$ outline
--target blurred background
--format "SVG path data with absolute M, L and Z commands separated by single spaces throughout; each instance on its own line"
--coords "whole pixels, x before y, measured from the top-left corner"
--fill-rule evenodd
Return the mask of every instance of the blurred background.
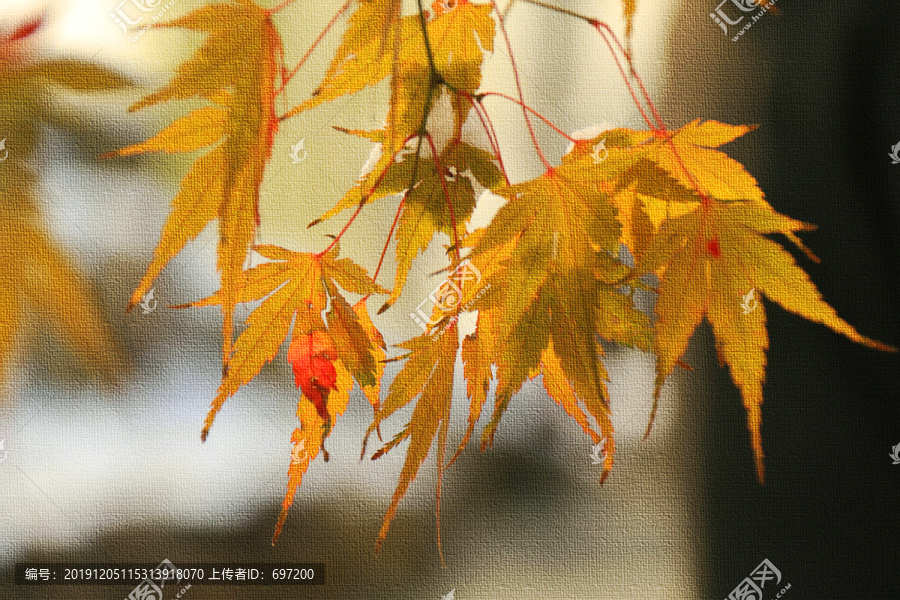
M 192 586 L 184 598 L 440 599 L 454 589 L 456 599 L 723 599 L 767 557 L 791 586 L 785 598 L 897 598 L 900 470 L 887 455 L 900 440 L 900 360 L 866 349 L 766 303 L 771 343 L 762 423 L 768 481 L 756 483 L 743 407 L 726 371 L 718 366 L 707 326 L 696 334 L 686 360 L 695 370 L 677 373 L 666 387 L 653 435 L 641 441 L 652 403 L 653 358 L 611 347 L 607 355 L 618 450 L 616 469 L 601 489 L 589 438 L 533 381 L 512 402 L 491 451 L 480 453 L 474 443 L 444 477 L 441 522 L 445 569 L 436 548 L 434 458 L 428 459 L 398 512 L 382 552 L 374 554 L 376 536 L 402 466 L 402 449 L 375 462 L 358 460 L 362 437 L 372 417 L 367 400 L 356 391 L 327 444 L 332 460 L 310 466 L 276 547 L 270 541 L 286 485 L 297 394 L 283 353 L 225 405 L 205 444 L 198 435 L 220 377 L 220 317 L 214 309 L 179 311 L 166 308 L 216 291 L 214 227 L 205 232 L 172 262 L 155 285 L 156 311 L 124 313 L 126 302 L 149 261 L 172 198 L 194 157 L 152 156 L 100 161 L 99 154 L 145 138 L 196 104 L 188 101 L 127 114 L 129 104 L 166 81 L 203 38 L 176 30 L 150 31 L 134 40 L 114 23 L 115 0 L 0 0 L 0 33 L 10 32 L 30 16 L 46 14 L 45 24 L 27 43 L 35 58 L 75 58 L 105 66 L 133 80 L 134 87 L 110 94 L 47 90 L 52 118 L 43 123 L 30 160 L 44 225 L 91 286 L 129 366 L 117 387 L 97 383 L 37 314 L 30 314 L 0 399 L 0 437 L 4 442 L 0 472 L 0 598 L 125 599 L 131 586 L 29 588 L 12 585 L 13 565 L 24 561 L 174 562 L 324 562 L 328 581 L 321 587 Z M 670 128 L 699 117 L 761 126 L 724 149 L 753 173 L 777 210 L 820 227 L 803 238 L 822 259 L 820 266 L 798 257 L 829 302 L 863 334 L 899 345 L 900 169 L 887 155 L 900 140 L 900 7 L 882 1 L 849 6 L 830 0 L 809 7 L 782 0 L 734 43 L 711 18 L 714 1 L 639 2 L 634 37 L 635 62 Z M 382 125 L 387 89 L 382 85 L 283 122 L 263 184 L 261 242 L 318 252 L 344 220 L 305 228 L 354 184 L 371 146 L 330 126 L 371 129 Z M 599 124 L 642 127 L 608 51 L 590 27 L 520 2 L 509 10 L 507 24 L 529 104 L 569 133 Z M 407 315 L 440 280 L 441 244 L 437 242 L 415 262 L 406 293 L 392 310 L 375 319 L 390 346 L 419 332 Z M 532 177 L 540 170 L 517 108 L 493 98 L 487 102 L 513 179 Z M 294 65 L 341 3 L 298 3 L 275 18 L 285 40 L 287 65 Z M 397 202 L 373 203 L 342 241 L 342 252 L 373 271 Z M 287 111 L 314 90 L 340 37 L 336 30 L 279 100 L 278 111 Z M 506 49 L 499 34 L 481 88 L 515 95 Z M 559 1 L 558 5 L 601 18 L 624 32 L 619 2 Z M 457 383 L 450 440 L 459 440 L 465 428 L 467 408 L 461 379 Z M 196 0 L 159 3 L 167 20 L 203 4 Z M 557 157 L 568 143 L 538 128 L 542 147 Z M 302 139 L 308 159 L 293 165 L 290 150 Z M 399 414 L 383 428 L 390 437 L 406 422 Z M 483 225 L 495 208 L 484 202 L 476 214 Z

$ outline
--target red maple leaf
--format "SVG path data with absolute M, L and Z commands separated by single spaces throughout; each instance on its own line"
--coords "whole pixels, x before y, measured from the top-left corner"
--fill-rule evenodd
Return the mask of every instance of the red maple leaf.
M 318 414 L 324 419 L 328 420 L 328 413 L 326 409 L 326 401 L 330 390 L 337 389 L 336 384 L 337 374 L 333 361 L 334 349 L 326 334 L 320 330 L 308 334 L 294 335 L 291 342 L 288 353 L 288 360 L 292 365 L 295 378 L 295 384 L 302 392 L 316 407 Z

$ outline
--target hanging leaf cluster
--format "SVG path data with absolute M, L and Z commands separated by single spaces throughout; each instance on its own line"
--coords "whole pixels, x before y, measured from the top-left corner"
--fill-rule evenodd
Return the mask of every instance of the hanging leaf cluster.
M 481 434 L 481 448 L 492 445 L 506 410 L 526 381 L 536 379 L 594 443 L 606 440 L 602 482 L 612 470 L 616 449 L 602 341 L 613 342 L 655 354 L 658 363 L 653 412 L 663 384 L 681 361 L 692 334 L 704 319 L 712 325 L 719 357 L 742 394 L 760 482 L 764 477 L 760 411 L 768 337 L 764 299 L 875 349 L 894 350 L 861 334 L 834 312 L 790 254 L 769 235 L 779 234 L 814 259 L 797 235 L 813 227 L 782 215 L 767 202 L 754 177 L 719 148 L 754 128 L 699 119 L 674 130 L 666 128 L 630 61 L 630 38 L 637 2 L 622 2 L 627 24 L 625 47 L 605 23 L 567 11 L 607 41 L 647 122 L 646 130 L 612 129 L 583 140 L 567 134 L 529 108 L 523 97 L 510 98 L 484 88 L 482 70 L 499 43 L 508 44 L 503 13 L 492 3 L 440 0 L 406 15 L 401 0 L 350 0 L 339 9 L 324 35 L 347 13 L 351 15 L 319 87 L 282 115 L 276 114 L 276 101 L 298 69 L 283 64 L 283 34 L 272 20 L 278 10 L 301 10 L 291 0 L 272 10 L 248 0 L 216 2 L 160 26 L 202 31 L 206 39 L 166 86 L 133 105 L 133 111 L 171 100 L 200 99 L 208 103 L 182 117 L 145 142 L 110 152 L 108 156 L 205 150 L 182 181 L 153 258 L 131 301 L 138 303 L 168 262 L 213 221 L 218 229 L 221 290 L 189 307 L 217 306 L 221 310 L 223 377 L 202 431 L 205 440 L 222 405 L 286 347 L 299 397 L 286 496 L 275 534 L 276 540 L 305 471 L 320 454 L 327 460 L 324 443 L 358 387 L 375 411 L 367 439 L 400 410 L 412 406 L 410 420 L 371 457 L 376 458 L 406 443 L 406 458 L 377 542 L 382 545 L 399 504 L 429 454 L 434 450 L 439 476 L 464 449 L 492 399 L 491 416 Z M 263 178 L 281 121 L 386 81 L 390 91 L 382 130 L 340 129 L 368 140 L 377 148 L 368 171 L 310 227 L 342 217 L 341 231 L 320 248 L 301 250 L 254 244 L 259 228 Z M 388 349 L 370 316 L 369 297 L 380 296 L 371 308 L 388 312 L 404 292 L 414 261 L 435 243 L 445 244 L 444 281 L 414 317 L 424 331 L 419 337 L 397 343 L 404 364 L 383 395 L 381 386 Z M 400 197 L 393 226 L 384 233 L 385 252 L 394 241 L 397 269 L 392 283 L 372 274 L 340 255 L 340 239 L 370 204 Z M 509 181 L 488 104 L 502 98 L 520 105 L 545 170 L 527 181 Z M 451 404 L 462 397 L 469 401 L 469 421 L 452 457 L 447 458 Z M 471 228 L 477 198 L 487 190 L 506 201 L 487 227 Z M 569 152 L 547 159 L 533 131 L 544 124 L 571 142 Z M 655 315 L 647 315 L 634 305 L 636 289 L 656 295 Z M 477 311 L 476 331 L 460 340 L 459 317 Z M 245 302 L 255 306 L 235 337 L 235 308 Z M 471 126 L 484 130 L 481 145 L 463 135 Z

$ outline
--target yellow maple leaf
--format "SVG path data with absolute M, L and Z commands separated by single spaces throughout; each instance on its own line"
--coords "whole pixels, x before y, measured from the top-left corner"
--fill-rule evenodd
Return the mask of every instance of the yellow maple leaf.
M 369 428 L 367 436 L 377 429 L 383 420 L 418 398 L 409 423 L 382 451 L 374 455 L 373 459 L 380 457 L 389 449 L 406 439 L 411 440 L 400 476 L 399 482 L 383 521 L 376 548 L 380 550 L 398 506 L 427 456 L 437 435 L 437 454 L 438 476 L 437 498 L 440 503 L 441 484 L 457 351 L 459 346 L 457 324 L 454 320 L 442 336 L 435 341 L 425 334 L 399 345 L 410 351 L 407 361 L 392 383 L 387 398 Z
M 778 244 L 761 236 L 776 233 L 784 235 L 812 259 L 817 260 L 796 234 L 813 227 L 778 214 L 768 203 L 754 178 L 738 162 L 716 149 L 756 128 L 696 120 L 675 131 L 640 132 L 624 129 L 608 130 L 589 140 L 579 140 L 563 160 L 563 165 L 585 165 L 592 170 L 581 178 L 581 185 L 592 183 L 611 195 L 621 227 L 620 239 L 637 259 L 636 274 L 653 273 L 661 278 L 652 346 L 659 360 L 651 427 L 662 384 L 679 362 L 697 325 L 706 317 L 712 324 L 721 361 L 729 365 L 733 379 L 740 389 L 747 412 L 759 479 L 763 479 L 763 455 L 760 433 L 762 393 L 768 340 L 763 307 L 742 315 L 741 301 L 756 290 L 795 313 L 828 326 L 858 342 L 883 350 L 894 349 L 859 334 L 824 302 L 807 275 Z M 637 316 L 617 320 L 619 335 L 627 339 L 632 326 L 639 347 L 649 348 Z M 602 140 L 608 151 L 600 164 L 589 165 L 590 150 Z
M 825 302 L 808 276 L 781 246 L 762 236 L 775 233 L 791 236 L 812 226 L 784 216 L 755 202 L 713 202 L 705 202 L 698 210 L 666 222 L 666 229 L 653 240 L 638 265 L 638 272 L 653 272 L 665 267 L 656 308 L 658 319 L 655 330 L 654 348 L 658 356 L 656 398 L 664 381 L 686 349 L 689 339 L 704 316 L 712 325 L 720 360 L 729 366 L 732 378 L 741 392 L 748 419 L 758 479 L 764 481 L 763 451 L 760 431 L 762 394 L 768 344 L 764 306 L 749 293 L 756 290 L 789 311 L 829 327 L 854 341 L 876 349 L 891 351 L 895 349 L 860 334 Z
M 449 92 L 456 116 L 456 142 L 472 102 L 466 95 L 474 92 L 480 83 L 482 62 L 486 51 L 492 51 L 495 26 L 489 5 L 472 5 L 466 0 L 435 3 L 436 16 L 426 22 L 424 14 L 400 18 L 399 5 L 395 0 L 376 0 L 360 4 L 322 83 L 310 99 L 285 114 L 287 118 L 345 94 L 352 93 L 379 82 L 390 74 L 391 97 L 385 129 L 375 135 L 366 135 L 382 144 L 381 155 L 371 171 L 323 219 L 327 218 L 344 209 L 415 186 L 429 114 L 443 93 Z M 435 228 L 426 225 L 410 235 L 398 235 L 398 239 L 416 238 L 410 249 L 398 249 L 403 275 L 408 269 L 407 255 L 415 256 L 431 239 Z M 412 137 L 419 137 L 414 160 L 408 160 L 404 167 L 397 168 L 393 162 Z M 411 222 L 419 223 L 429 213 L 420 209 L 412 214 L 408 209 L 400 227 L 409 228 Z M 387 306 L 393 304 L 402 285 L 401 280 Z M 443 157 L 448 166 L 453 164 L 451 157 Z M 401 187 L 398 178 L 406 174 Z
M 605 381 L 609 378 L 600 360 L 603 351 L 597 334 L 648 347 L 648 320 L 632 307 L 625 311 L 630 302 L 616 289 L 614 282 L 628 274 L 628 268 L 612 259 L 612 253 L 617 250 L 621 228 L 609 193 L 599 185 L 593 161 L 570 156 L 560 165 L 531 181 L 501 188 L 495 192 L 509 199 L 483 233 L 478 233 L 471 259 L 476 266 L 489 274 L 481 285 L 491 288 L 472 306 L 479 311 L 476 333 L 464 340 L 463 353 L 470 394 L 470 431 L 481 410 L 493 363 L 497 368 L 497 388 L 493 415 L 482 436 L 482 449 L 492 444 L 498 424 L 512 397 L 526 380 L 543 372 L 545 387 L 554 399 L 587 431 L 595 443 L 604 437 L 609 440 L 601 482 L 609 474 L 616 452 Z M 638 158 L 622 155 L 600 169 L 619 174 Z M 615 323 L 605 315 L 607 302 L 627 324 Z M 588 423 L 578 401 L 597 422 L 600 432 L 593 429 Z M 643 327 L 643 338 L 636 332 Z
M 398 46 L 401 26 L 405 29 L 415 27 L 418 17 L 400 17 L 401 4 L 400 0 L 368 0 L 359 2 L 358 8 L 351 17 L 349 26 L 330 64 L 323 81 L 316 89 L 310 98 L 285 114 L 285 119 L 345 95 L 355 93 L 369 86 L 376 85 L 391 73 Z
M 337 290 L 336 284 L 348 291 L 361 294 L 386 293 L 384 289 L 371 282 L 362 268 L 347 259 L 337 259 L 338 246 L 324 254 L 299 253 L 271 245 L 254 246 L 255 251 L 272 262 L 263 263 L 245 271 L 245 282 L 239 302 L 263 301 L 247 318 L 245 328 L 235 342 L 234 351 L 204 425 L 202 436 L 204 441 L 217 414 L 226 400 L 255 377 L 266 363 L 274 358 L 291 330 L 297 335 L 309 335 L 317 331 L 327 331 L 337 357 L 347 366 L 362 387 L 378 386 L 375 345 L 383 342 L 359 321 L 359 307 L 352 310 Z M 178 308 L 222 305 L 224 294 L 220 291 L 210 297 Z M 324 322 L 322 315 L 329 303 L 331 307 Z
M 437 16 L 429 23 L 428 34 L 434 57 L 435 67 L 443 80 L 454 89 L 474 93 L 481 84 L 481 68 L 485 52 L 492 52 L 495 33 L 495 23 L 491 16 L 492 8 L 490 4 L 475 5 L 466 0 L 437 0 L 433 5 Z
M 23 312 L 26 306 L 37 310 L 42 320 L 52 326 L 92 369 L 99 373 L 109 382 L 117 380 L 122 370 L 121 353 L 102 314 L 96 305 L 88 284 L 70 265 L 69 261 L 49 238 L 44 230 L 27 219 L 5 208 L 0 211 L 0 248 L 4 249 L 5 259 L 0 267 L 0 295 L 3 299 L 0 309 L 0 377 L 6 377 L 6 365 L 19 329 L 25 322 Z
M 28 164 L 35 150 L 40 122 L 56 119 L 51 104 L 46 100 L 55 87 L 82 92 L 118 90 L 130 84 L 127 79 L 102 67 L 75 60 L 46 60 L 33 62 L 22 45 L 25 39 L 41 27 L 41 18 L 26 23 L 6 37 L 0 37 L 0 131 L 4 137 L 0 142 L 0 246 L 5 254 L 0 266 L 0 378 L 5 378 L 10 357 L 21 328 L 28 322 L 25 317 L 28 309 L 35 310 L 88 365 L 110 382 L 118 379 L 122 369 L 122 355 L 87 283 L 44 229 L 34 196 L 35 178 Z
M 231 359 L 234 309 L 240 297 L 244 274 L 243 267 L 259 221 L 259 193 L 264 171 L 278 127 L 274 106 L 275 90 L 281 42 L 268 11 L 247 0 L 207 5 L 173 21 L 154 25 L 158 27 L 178 27 L 207 33 L 202 46 L 189 61 L 181 65 L 172 81 L 162 89 L 145 97 L 128 109 L 134 111 L 166 101 L 201 97 L 213 103 L 178 119 L 150 140 L 109 153 L 104 156 L 123 156 L 151 152 L 190 152 L 217 144 L 215 148 L 197 160 L 182 182 L 150 264 L 129 303 L 129 310 L 138 303 L 170 260 L 176 255 L 213 220 L 219 219 L 218 268 L 222 275 L 223 364 Z
M 342 296 L 338 288 L 365 295 L 388 292 L 372 282 L 363 268 L 346 259 L 337 259 L 339 247 L 335 244 L 333 249 L 321 254 L 298 253 L 271 245 L 254 246 L 254 251 L 270 260 L 247 270 L 239 302 L 261 302 L 246 319 L 246 327 L 234 343 L 234 350 L 204 424 L 201 437 L 204 441 L 216 417 L 227 399 L 257 376 L 265 364 L 273 360 L 289 335 L 291 340 L 288 359 L 293 365 L 296 385 L 301 391 L 297 412 L 302 424 L 293 434 L 296 455 L 301 443 L 307 454 L 302 460 L 293 457 L 288 472 L 288 489 L 272 542 L 277 540 L 296 492 L 310 461 L 318 455 L 337 415 L 343 414 L 355 379 L 377 411 L 385 355 L 383 340 L 370 319 L 363 299 L 352 308 Z M 221 291 L 185 307 L 221 306 L 224 296 Z

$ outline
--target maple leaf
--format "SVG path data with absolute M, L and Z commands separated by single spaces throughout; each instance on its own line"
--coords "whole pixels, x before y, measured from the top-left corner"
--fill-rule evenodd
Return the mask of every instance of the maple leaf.
M 437 341 L 425 334 L 399 345 L 410 351 L 405 364 L 391 384 L 388 395 L 369 428 L 366 437 L 378 428 L 382 421 L 418 397 L 409 423 L 404 429 L 383 451 L 376 454 L 373 459 L 380 457 L 389 449 L 408 438 L 410 442 L 397 487 L 380 529 L 376 550 L 382 546 L 397 508 L 428 454 L 437 435 L 437 457 L 438 475 L 437 498 L 440 505 L 441 482 L 451 402 L 456 356 L 459 345 L 457 323 L 454 319 Z M 438 532 L 440 527 L 438 514 Z M 438 543 L 440 551 L 440 537 Z
M 768 341 L 763 307 L 744 317 L 738 300 L 754 288 L 791 311 L 828 326 L 858 342 L 883 350 L 892 349 L 859 334 L 824 302 L 807 276 L 778 244 L 761 236 L 777 232 L 785 236 L 813 260 L 817 260 L 796 234 L 813 227 L 777 214 L 766 200 L 755 179 L 738 163 L 716 148 L 754 129 L 750 126 L 735 126 L 713 121 L 696 120 L 675 131 L 639 132 L 625 129 L 609 130 L 589 140 L 577 140 L 562 164 L 586 164 L 588 152 L 602 137 L 608 150 L 608 158 L 582 180 L 611 195 L 621 227 L 620 241 L 630 249 L 637 262 L 636 274 L 653 273 L 661 278 L 652 347 L 659 357 L 654 402 L 648 433 L 653 424 L 661 386 L 682 357 L 692 333 L 705 315 L 713 326 L 721 361 L 729 365 L 733 379 L 741 390 L 756 459 L 757 475 L 763 481 L 763 454 L 760 434 L 762 390 Z M 642 327 L 636 326 L 638 347 L 649 347 Z M 616 319 L 617 323 L 635 325 L 641 319 Z
M 419 16 L 401 17 L 399 0 L 372 0 L 359 3 L 359 7 L 351 18 L 350 25 L 333 59 L 323 82 L 314 92 L 311 98 L 287 112 L 283 118 L 288 118 L 344 95 L 358 92 L 368 86 L 377 84 L 391 73 L 392 96 L 391 111 L 388 116 L 390 149 L 391 156 L 402 147 L 409 135 L 418 130 L 423 117 L 425 101 L 412 91 L 402 89 L 398 82 L 405 78 L 415 80 L 428 65 L 420 32 L 417 36 Z M 420 106 L 411 122 L 404 122 L 403 112 L 412 105 Z M 414 74 L 407 73 L 406 69 L 412 69 Z M 386 166 L 389 157 L 382 166 Z
M 101 312 L 97 307 L 89 286 L 71 266 L 70 262 L 49 238 L 46 232 L 29 218 L 25 218 L 5 206 L 0 212 L 0 247 L 4 248 L 5 259 L 0 267 L 0 352 L 0 376 L 6 377 L 6 366 L 19 330 L 27 321 L 23 313 L 26 305 L 38 311 L 43 321 L 51 325 L 91 368 L 110 382 L 117 380 L 122 370 L 121 352 Z
M 426 22 L 423 14 L 399 18 L 399 4 L 391 0 L 377 0 L 369 3 L 361 3 L 322 83 L 310 99 L 288 112 L 286 118 L 347 93 L 354 93 L 391 75 L 391 98 L 385 129 L 375 137 L 382 144 L 381 155 L 374 167 L 352 191 L 321 219 L 327 218 L 346 208 L 420 185 L 417 176 L 421 160 L 422 136 L 426 134 L 428 116 L 445 89 L 450 89 L 456 120 L 454 141 L 458 141 L 464 121 L 471 108 L 469 96 L 479 87 L 484 52 L 493 50 L 494 25 L 489 5 L 471 5 L 467 0 L 434 2 L 435 17 Z M 417 208 L 406 208 L 398 236 L 399 240 L 411 239 L 412 243 L 397 249 L 401 260 L 395 292 L 385 306 L 392 305 L 401 289 L 412 258 L 428 244 L 434 232 L 428 220 L 446 209 L 438 206 L 433 194 L 413 195 L 409 199 L 414 206 L 420 196 L 429 202 Z M 394 161 L 410 139 L 417 136 L 420 140 L 415 159 L 398 168 Z M 444 156 L 437 161 L 444 169 L 454 165 L 454 156 Z M 476 149 L 453 146 L 450 153 L 474 153 Z M 444 203 L 454 202 L 452 192 L 445 192 Z M 421 165 L 424 172 L 435 173 L 433 166 Z M 425 190 L 433 191 L 438 188 L 426 181 Z M 460 207 L 460 212 L 465 212 L 470 194 L 466 193 L 466 204 Z M 431 177 L 432 184 L 438 181 L 439 177 Z
M 329 392 L 337 389 L 336 384 L 337 375 L 332 356 L 334 349 L 328 336 L 320 331 L 314 331 L 310 333 L 293 336 L 288 353 L 288 361 L 292 363 L 296 386 L 301 389 L 303 393 L 315 406 L 319 416 L 326 421 L 329 415 L 326 406 L 326 402 Z
M 336 417 L 344 413 L 346 402 L 337 402 L 333 399 L 326 404 L 326 414 L 324 418 L 320 413 L 319 408 L 314 401 L 304 395 L 299 399 L 296 415 L 302 425 L 293 432 L 291 440 L 294 445 L 288 470 L 288 481 L 287 490 L 272 539 L 272 545 L 276 543 L 303 477 L 312 461 L 322 452 L 327 458 L 327 454 L 324 450 L 324 440 L 330 431 L 330 425 Z M 349 389 L 352 384 L 349 373 L 337 362 L 333 364 L 335 390 Z
M 490 5 L 473 5 L 467 0 L 436 0 L 432 6 L 436 16 L 425 24 L 427 43 L 422 34 L 423 18 L 418 15 L 401 17 L 399 0 L 371 0 L 360 2 L 340 45 L 333 58 L 324 79 L 309 99 L 286 113 L 287 118 L 347 94 L 351 94 L 378 83 L 390 75 L 395 79 L 402 79 L 429 66 L 429 50 L 440 82 L 449 84 L 456 90 L 473 92 L 479 87 L 484 51 L 492 52 L 495 28 Z M 402 96 L 395 87 L 392 108 L 400 99 L 411 100 L 411 96 Z M 431 77 L 426 73 L 420 81 L 428 81 Z
M 401 4 L 400 0 L 360 0 L 358 8 L 351 17 L 349 26 L 330 64 L 323 81 L 316 89 L 310 98 L 285 114 L 285 119 L 347 94 L 353 94 L 369 86 L 376 85 L 391 73 L 400 34 L 400 27 L 414 28 L 418 17 L 400 17 Z
M 474 93 L 481 84 L 481 69 L 485 52 L 492 52 L 495 33 L 495 24 L 491 16 L 492 8 L 490 4 L 475 5 L 466 0 L 436 0 L 432 6 L 435 11 L 435 18 L 429 22 L 428 37 L 432 49 L 435 66 L 443 81 L 450 85 L 453 90 Z
M 157 24 L 153 27 L 178 27 L 207 33 L 204 43 L 190 60 L 180 66 L 174 78 L 167 86 L 135 103 L 129 110 L 135 111 L 166 101 L 199 97 L 211 101 L 212 105 L 198 109 L 178 119 L 150 140 L 103 155 L 107 157 L 153 152 L 191 152 L 217 144 L 215 148 L 197 160 L 182 182 L 150 264 L 129 303 L 128 311 L 136 305 L 171 259 L 176 255 L 213 220 L 219 219 L 218 269 L 221 273 L 223 325 L 223 362 L 227 364 L 232 352 L 233 315 L 244 281 L 243 267 L 259 221 L 259 191 L 278 125 L 274 107 L 277 61 L 281 53 L 281 42 L 268 11 L 247 0 L 207 5 L 173 21 Z
M 505 304 L 486 295 L 484 305 L 475 304 L 479 311 L 476 333 L 464 341 L 465 374 L 468 380 L 471 400 L 469 426 L 463 445 L 479 417 L 491 377 L 491 365 L 497 365 L 497 385 L 493 415 L 482 435 L 482 449 L 492 445 L 499 422 L 513 396 L 527 380 L 542 374 L 544 386 L 550 396 L 574 418 L 595 443 L 605 436 L 610 442 L 601 480 L 605 480 L 612 466 L 615 449 L 606 383 L 608 375 L 600 359 L 604 351 L 599 342 L 598 312 L 603 309 L 597 298 L 619 293 L 587 271 L 574 271 L 567 275 L 551 274 L 533 292 L 535 298 L 522 301 L 529 306 L 524 312 L 509 320 L 504 313 Z M 599 425 L 599 432 L 588 422 L 579 401 Z M 510 282 L 507 272 L 497 282 L 488 284 L 495 288 L 502 281 Z M 522 288 L 508 290 L 511 296 L 524 292 Z
M 595 164 L 586 154 L 583 161 L 573 155 L 535 180 L 498 189 L 494 192 L 508 199 L 487 228 L 477 236 L 471 260 L 488 274 L 484 277 L 490 288 L 473 306 L 479 310 L 476 332 L 462 343 L 470 401 L 469 427 L 463 445 L 479 416 L 491 377 L 491 365 L 497 365 L 497 388 L 493 415 L 482 436 L 482 449 L 492 444 L 497 426 L 510 401 L 525 381 L 543 372 L 546 391 L 582 426 L 595 443 L 604 437 L 610 439 L 601 481 L 609 475 L 615 451 L 606 382 L 608 376 L 601 362 L 600 334 L 647 347 L 647 337 L 634 332 L 648 326 L 646 318 L 633 308 L 615 286 L 630 270 L 611 258 L 618 247 L 620 228 L 610 196 L 596 182 Z M 600 168 L 610 172 L 622 173 L 637 158 L 616 159 Z M 627 324 L 615 324 L 605 316 L 607 303 Z M 577 402 L 581 402 L 600 427 L 600 433 L 594 430 Z M 575 146 L 579 153 L 586 148 Z
M 777 213 L 765 200 L 754 179 L 736 161 L 709 147 L 724 144 L 749 130 L 713 122 L 700 125 L 695 121 L 656 146 L 650 157 L 677 180 L 694 186 L 702 200 L 686 204 L 689 208 L 681 214 L 664 219 L 659 230 L 641 254 L 636 265 L 638 273 L 655 273 L 662 277 L 656 309 L 658 317 L 654 334 L 654 348 L 658 358 L 654 413 L 662 385 L 686 349 L 690 337 L 705 316 L 712 326 L 721 363 L 729 365 L 732 378 L 740 389 L 747 414 L 758 479 L 764 481 L 763 451 L 760 431 L 762 394 L 768 344 L 764 306 L 751 311 L 741 310 L 741 300 L 753 288 L 791 312 L 827 326 L 857 342 L 879 350 L 896 350 L 860 334 L 825 302 L 807 275 L 779 244 L 762 236 L 781 233 L 814 258 L 795 234 L 814 227 Z
M 226 400 L 254 378 L 268 362 L 274 359 L 290 333 L 291 337 L 287 358 L 292 365 L 296 385 L 301 391 L 297 413 L 302 425 L 292 438 L 296 448 L 302 443 L 309 460 L 291 461 L 288 489 L 272 542 L 277 540 L 293 498 L 310 461 L 317 455 L 330 431 L 334 418 L 345 410 L 354 379 L 376 406 L 383 372 L 384 342 L 369 320 L 364 300 L 351 308 L 341 295 L 338 286 L 349 292 L 367 295 L 387 292 L 369 279 L 364 269 L 347 259 L 338 259 L 339 248 L 336 243 L 332 249 L 321 254 L 298 253 L 271 245 L 254 246 L 254 251 L 270 260 L 247 270 L 239 302 L 261 302 L 246 319 L 246 327 L 239 336 L 202 430 L 201 439 L 205 440 L 216 416 Z M 212 296 L 178 308 L 220 305 L 224 301 L 221 291 Z
M 349 394 L 354 378 L 376 408 L 380 392 L 380 381 L 383 374 L 384 346 L 380 333 L 371 325 L 364 299 L 351 309 L 341 296 L 335 294 L 332 287 L 331 294 L 332 310 L 327 314 L 328 328 L 326 332 L 314 331 L 309 334 L 294 333 L 288 355 L 294 371 L 296 384 L 303 391 L 296 413 L 303 426 L 291 436 L 295 446 L 288 472 L 288 487 L 272 540 L 273 544 L 277 541 L 299 485 L 310 461 L 316 457 L 320 448 L 327 462 L 328 454 L 324 449 L 324 438 L 329 436 L 335 417 L 344 413 L 349 400 Z M 306 451 L 308 459 L 297 458 L 298 445 Z M 315 408 L 315 415 L 309 409 L 310 403 Z
M 48 60 L 32 62 L 25 46 L 27 39 L 41 27 L 44 18 L 35 18 L 25 23 L 0 40 L 0 130 L 3 136 L 0 160 L 0 248 L 4 249 L 4 259 L 0 265 L 0 377 L 6 377 L 7 366 L 20 330 L 27 323 L 26 308 L 34 309 L 91 368 L 110 382 L 118 379 L 123 367 L 122 355 L 86 281 L 72 266 L 70 261 L 51 239 L 41 223 L 42 219 L 34 197 L 35 179 L 29 165 L 35 152 L 39 126 L 43 121 L 58 122 L 59 118 L 47 100 L 56 86 L 81 92 L 119 90 L 131 84 L 126 78 L 99 66 L 75 60 Z
M 311 396 L 321 404 L 326 390 L 334 390 L 328 367 L 312 360 L 318 353 L 333 354 L 344 364 L 349 366 L 361 387 L 377 386 L 375 359 L 380 338 L 370 334 L 358 318 L 365 305 L 350 310 L 335 284 L 350 292 L 363 294 L 386 293 L 384 289 L 372 282 L 362 268 L 347 259 L 337 259 L 337 247 L 322 255 L 295 252 L 271 245 L 253 246 L 257 253 L 270 260 L 245 271 L 245 284 L 238 302 L 263 301 L 246 319 L 247 326 L 235 341 L 234 350 L 206 420 L 202 434 L 204 441 L 218 412 L 226 400 L 256 376 L 265 364 L 274 358 L 290 331 L 294 332 L 289 358 L 294 365 L 298 385 L 303 392 L 317 390 Z M 177 308 L 213 306 L 222 304 L 223 295 L 221 291 L 212 296 Z M 325 375 L 318 388 L 313 384 L 314 368 Z M 325 322 L 323 315 L 330 301 L 332 305 Z M 327 341 L 319 336 L 314 332 L 327 332 Z M 360 357 L 368 352 L 368 361 Z M 308 386 L 299 386 L 303 380 Z
M 643 271 L 652 271 L 662 265 L 666 268 L 656 309 L 659 316 L 654 345 L 658 358 L 657 396 L 664 380 L 671 372 L 675 361 L 682 355 L 695 328 L 705 316 L 712 326 L 720 359 L 730 367 L 732 378 L 741 391 L 748 418 L 759 480 L 764 480 L 763 453 L 760 433 L 762 393 L 768 343 L 763 304 L 746 314 L 739 305 L 747 290 L 754 288 L 789 311 L 829 327 L 854 341 L 879 350 L 896 350 L 860 334 L 825 302 L 807 275 L 780 245 L 762 236 L 771 233 L 792 234 L 812 227 L 748 202 L 722 203 L 716 202 L 667 223 L 665 232 L 652 243 L 639 267 Z
M 313 224 L 323 221 L 346 209 L 397 194 L 403 194 L 396 237 L 397 267 L 393 292 L 378 313 L 384 312 L 398 299 L 404 287 L 413 260 L 426 249 L 437 232 L 444 232 L 453 241 L 463 238 L 476 201 L 474 183 L 488 189 L 495 187 L 501 182 L 502 175 L 490 153 L 459 141 L 447 146 L 439 158 L 420 158 L 413 154 L 402 156 L 391 162 L 377 186 L 368 193 L 364 182 L 348 191 L 339 203 Z
M 386 357 L 384 339 L 371 320 L 364 298 L 351 308 L 341 295 L 332 292 L 332 308 L 327 315 L 329 337 L 341 351 L 337 354 L 359 384 L 375 411 L 380 408 L 380 391 Z

